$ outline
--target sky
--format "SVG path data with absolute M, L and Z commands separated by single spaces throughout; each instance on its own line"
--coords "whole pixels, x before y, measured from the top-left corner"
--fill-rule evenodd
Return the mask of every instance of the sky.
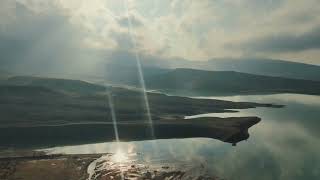
M 75 69 L 90 70 L 102 61 L 116 52 L 133 53 L 162 58 L 180 58 L 197 61 L 219 58 L 232 58 L 255 57 L 279 59 L 320 65 L 320 0 L 164 0 L 27 0 L 0 0 L 0 63 L 4 66 L 13 66 L 21 70 L 28 68 L 39 70 L 34 64 L 40 63 L 45 66 L 58 69 L 62 71 Z

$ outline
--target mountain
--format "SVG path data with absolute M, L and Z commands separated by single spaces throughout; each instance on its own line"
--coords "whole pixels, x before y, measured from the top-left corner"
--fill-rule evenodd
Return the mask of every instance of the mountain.
M 265 76 L 231 71 L 209 71 L 190 69 L 176 69 L 167 73 L 149 78 L 146 79 L 147 88 L 172 92 L 187 93 L 195 93 L 201 95 L 230 94 L 253 94 L 276 93 L 290 93 L 313 94 L 320 95 L 320 82 L 308 80 L 291 79 L 287 78 Z
M 233 71 L 261 75 L 269 76 L 282 77 L 296 79 L 302 79 L 309 80 L 320 81 L 320 66 L 308 64 L 289 61 L 284 60 L 280 60 L 261 58 L 219 58 L 211 59 L 207 61 L 189 60 L 178 58 L 157 58 L 150 56 L 141 56 L 140 59 L 144 71 L 148 76 L 147 69 L 166 69 L 185 68 L 205 70 L 212 71 Z M 125 74 L 125 72 L 129 72 L 131 68 L 135 69 L 137 65 L 134 56 L 131 54 L 120 54 L 120 53 L 111 57 L 114 59 L 109 59 L 109 63 L 106 67 L 117 67 L 114 69 L 118 69 L 117 73 Z M 107 68 L 107 72 L 108 71 L 113 68 Z
M 288 78 L 309 80 L 320 81 L 320 66 L 289 61 L 268 59 L 256 59 L 252 58 L 242 59 L 228 59 L 225 58 L 221 59 L 213 59 L 206 62 L 202 62 L 203 64 L 197 68 L 206 70 L 229 71 L 234 71 L 261 75 L 283 77 Z

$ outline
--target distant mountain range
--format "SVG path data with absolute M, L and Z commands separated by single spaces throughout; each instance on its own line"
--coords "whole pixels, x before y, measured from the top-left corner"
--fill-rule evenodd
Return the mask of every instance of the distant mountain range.
M 315 65 L 302 63 L 285 60 L 253 57 L 237 58 L 216 58 L 205 61 L 200 61 L 196 59 L 185 59 L 177 57 L 163 57 L 140 53 L 139 57 L 143 72 L 147 77 L 170 70 L 178 68 L 184 68 L 205 70 L 212 71 L 233 71 L 260 75 L 310 80 L 320 81 L 320 65 Z M 136 56 L 134 53 L 126 51 L 115 51 L 104 54 L 102 58 L 89 67 L 84 66 L 70 68 L 62 62 L 59 61 L 51 63 L 37 62 L 31 62 L 25 67 L 20 64 L 18 69 L 11 61 L 6 61 L 1 64 L 0 71 L 0 79 L 9 75 L 21 75 L 62 78 L 79 79 L 89 79 L 98 78 L 107 80 L 112 83 L 133 84 L 137 84 L 137 65 Z M 79 61 L 79 66 L 82 64 Z
M 141 56 L 140 60 L 144 71 L 148 77 L 150 70 L 154 74 L 169 69 L 184 68 L 204 70 L 213 71 L 233 71 L 261 75 L 269 76 L 282 77 L 296 79 L 302 79 L 309 80 L 320 81 L 320 66 L 283 60 L 279 60 L 262 58 L 217 58 L 206 61 L 194 61 L 178 58 L 157 58 L 150 56 Z M 111 71 L 114 77 L 117 73 L 118 77 L 122 76 L 136 68 L 137 65 L 134 56 L 129 54 L 122 55 L 116 56 L 117 58 L 107 60 L 105 72 L 109 75 Z M 161 69 L 161 71 L 157 70 Z
M 173 92 L 193 93 L 209 95 L 218 94 L 242 94 L 283 93 L 319 94 L 320 90 L 319 86 L 320 80 L 320 66 L 281 60 L 248 58 L 244 59 L 234 59 L 230 58 L 216 59 L 205 61 L 192 61 L 176 58 L 164 58 L 160 59 L 150 56 L 141 56 L 141 69 L 147 88 Z M 120 54 L 114 59 L 108 59 L 105 63 L 101 65 L 97 71 L 87 75 L 73 75 L 70 79 L 77 79 L 88 80 L 91 82 L 141 87 L 139 72 L 135 58 L 130 54 Z M 14 85 L 22 85 L 26 84 L 36 86 L 40 84 L 52 89 L 59 85 L 64 85 L 65 91 L 72 91 L 74 86 L 82 87 L 83 92 L 99 91 L 103 90 L 103 87 L 91 87 L 90 83 L 76 81 L 66 84 L 63 80 L 53 79 L 50 80 L 32 77 L 13 77 L 14 73 L 7 73 L 3 68 L 0 72 L 2 79 L 0 83 L 12 83 Z M 69 75 L 59 74 L 56 76 L 50 75 L 50 77 L 65 77 L 69 79 Z M 12 77 L 4 82 L 3 78 Z
M 231 71 L 243 72 L 248 73 L 261 75 L 272 76 L 285 77 L 287 78 L 302 79 L 320 81 L 320 66 L 308 64 L 294 62 L 281 60 L 265 59 L 254 59 L 250 58 L 248 59 L 214 59 L 206 62 L 200 66 L 200 69 L 208 70 Z
M 154 89 L 172 93 L 176 93 L 205 95 L 228 94 L 253 94 L 276 93 L 291 93 L 314 94 L 320 94 L 320 88 L 319 84 L 320 70 L 319 66 L 293 62 L 279 60 L 263 59 L 218 59 L 207 61 L 193 61 L 193 62 L 181 59 L 171 62 L 171 66 L 169 66 L 170 62 L 165 63 L 168 67 L 156 65 L 152 66 L 146 58 L 142 62 L 142 69 L 145 81 L 148 89 Z M 135 60 L 130 61 L 127 59 L 121 59 L 118 61 L 110 61 L 105 70 L 105 78 L 109 83 L 136 86 L 140 87 L 139 80 L 139 74 L 136 62 Z M 183 66 L 192 67 L 194 68 L 175 68 Z
M 146 79 L 147 88 L 161 90 L 167 92 L 182 93 L 204 95 L 227 94 L 249 94 L 290 93 L 313 94 L 320 95 L 320 82 L 316 81 L 293 79 L 278 77 L 265 76 L 231 71 L 209 71 L 190 69 L 176 69 L 167 73 L 147 78 Z

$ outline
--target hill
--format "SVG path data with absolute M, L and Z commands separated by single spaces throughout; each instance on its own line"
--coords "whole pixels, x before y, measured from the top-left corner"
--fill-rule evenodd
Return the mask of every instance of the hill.
M 193 93 L 201 95 L 230 94 L 248 94 L 281 93 L 290 93 L 313 94 L 320 95 L 320 82 L 315 81 L 294 79 L 258 75 L 229 71 L 209 71 L 190 69 L 176 69 L 174 70 L 159 76 L 155 76 L 146 80 L 147 86 L 150 89 L 155 89 L 174 92 Z
M 261 75 L 281 77 L 297 79 L 302 79 L 309 80 L 320 81 L 320 66 L 289 61 L 268 59 L 257 59 L 249 58 L 247 59 L 214 59 L 204 63 L 200 69 L 208 70 L 229 71 L 234 71 Z
M 236 112 L 228 109 L 242 109 L 258 107 L 282 107 L 270 104 L 262 104 L 246 102 L 236 102 L 217 100 L 195 99 L 184 97 L 167 96 L 162 94 L 148 93 L 151 117 L 153 121 L 153 126 L 154 133 L 151 132 L 150 124 L 141 91 L 108 87 L 106 93 L 80 94 L 76 96 L 67 93 L 63 93 L 43 87 L 35 86 L 16 86 L 0 85 L 0 147 L 24 146 L 23 147 L 32 145 L 37 146 L 90 143 L 97 142 L 111 141 L 115 140 L 112 111 L 116 115 L 117 127 L 122 141 L 137 140 L 146 140 L 155 138 L 174 138 L 205 137 L 218 139 L 225 142 L 236 143 L 249 137 L 248 128 L 260 121 L 259 117 L 212 118 L 214 117 L 190 119 L 185 121 L 184 116 L 213 112 Z
M 33 77 L 31 76 L 17 76 L 9 78 L 8 78 L 5 84 L 9 85 L 22 86 L 33 86 L 44 87 L 49 89 L 54 90 L 71 93 L 93 93 L 105 91 L 105 87 L 103 86 L 94 84 L 79 80 L 60 79 L 54 78 Z
M 205 61 L 192 61 L 184 59 L 176 59 L 172 58 L 166 59 L 153 59 L 150 57 L 146 57 L 146 59 L 142 59 L 141 63 L 143 72 L 145 79 L 149 79 L 153 76 L 157 76 L 168 72 L 176 68 L 181 68 L 196 69 L 210 71 L 233 71 L 266 76 L 289 78 L 290 79 L 299 79 L 316 81 L 320 81 L 320 66 L 283 60 L 266 59 L 256 58 L 218 58 Z M 129 56 L 125 56 L 116 60 L 111 61 L 106 65 L 105 74 L 104 74 L 108 82 L 130 85 L 137 85 L 138 79 L 138 73 L 136 61 Z M 157 62 L 163 62 L 161 63 L 155 63 Z

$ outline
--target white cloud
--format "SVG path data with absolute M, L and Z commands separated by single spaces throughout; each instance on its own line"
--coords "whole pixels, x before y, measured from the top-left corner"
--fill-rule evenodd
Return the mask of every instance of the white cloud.
M 84 0 L 17 0 L 40 16 L 47 15 L 54 12 L 65 18 L 65 22 L 74 27 L 75 35 L 79 32 L 84 33 L 79 39 L 86 46 L 100 50 L 124 50 L 131 51 L 135 49 L 143 53 L 150 54 L 157 56 L 180 57 L 193 60 L 209 59 L 215 57 L 226 57 L 259 56 L 277 58 L 287 58 L 309 62 L 319 64 L 319 54 L 309 49 L 303 49 L 299 51 L 286 52 L 276 51 L 272 52 L 262 49 L 255 51 L 246 46 L 246 42 L 262 43 L 261 40 L 271 37 L 281 36 L 285 33 L 289 37 L 309 31 L 320 25 L 320 8 L 318 0 L 282 0 L 278 1 L 270 0 L 266 1 L 252 0 L 218 0 L 214 1 L 206 0 L 199 1 L 185 0 L 176 0 L 172 1 L 166 0 L 141 1 L 97 0 L 88 1 Z M 8 23 L 12 22 L 15 17 L 14 1 L 2 0 L 1 5 L 1 13 L 0 20 L 1 28 L 8 27 Z M 129 16 L 132 23 L 131 38 L 126 25 L 128 18 L 125 5 L 128 1 Z M 132 37 L 136 41 L 137 47 L 132 46 Z M 230 44 L 239 48 L 230 48 Z

